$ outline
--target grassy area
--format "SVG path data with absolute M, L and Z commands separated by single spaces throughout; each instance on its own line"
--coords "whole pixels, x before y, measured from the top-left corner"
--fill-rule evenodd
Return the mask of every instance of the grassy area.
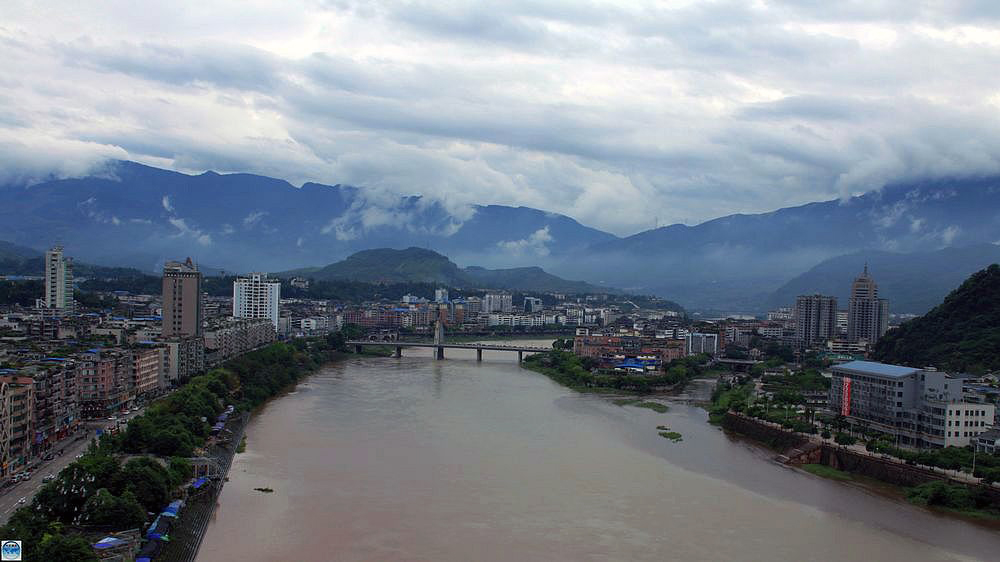
M 613 400 L 613 403 L 618 406 L 622 406 L 631 405 L 635 404 L 641 400 L 633 398 L 621 398 Z
M 658 433 L 660 436 L 670 440 L 673 442 L 678 442 L 683 440 L 681 434 L 677 432 L 673 431 L 662 431 Z
M 235 452 L 237 453 L 241 453 L 245 452 L 246 446 L 246 436 L 244 436 L 241 441 L 238 445 Z
M 804 464 L 801 468 L 807 472 L 818 476 L 835 480 L 845 481 L 854 480 L 853 476 L 846 472 L 838 470 L 828 466 L 819 464 Z
M 670 410 L 668 406 L 657 402 L 647 401 L 643 401 L 632 404 L 633 406 L 652 410 L 658 413 L 664 413 Z

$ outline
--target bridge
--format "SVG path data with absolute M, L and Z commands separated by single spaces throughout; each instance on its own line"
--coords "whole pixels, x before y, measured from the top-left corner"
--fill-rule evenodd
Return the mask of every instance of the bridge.
M 534 353 L 552 351 L 550 347 L 527 346 L 496 344 L 477 344 L 417 342 L 411 342 L 397 341 L 393 342 L 377 341 L 360 341 L 354 340 L 346 343 L 354 346 L 356 351 L 360 353 L 365 346 L 395 347 L 395 357 L 400 357 L 404 348 L 436 348 L 436 359 L 444 359 L 444 349 L 475 349 L 477 353 L 477 360 L 482 361 L 482 351 L 504 351 L 517 352 L 519 361 L 523 360 L 524 353 Z
M 474 349 L 477 353 L 477 361 L 482 361 L 483 350 L 518 352 L 518 362 L 523 361 L 524 353 L 535 353 L 551 351 L 550 347 L 516 345 L 511 345 L 498 343 L 494 344 L 462 343 L 445 343 L 442 323 L 438 322 L 435 328 L 434 342 L 377 341 L 369 340 L 349 340 L 346 345 L 353 345 L 357 353 L 361 353 L 365 346 L 394 347 L 396 357 L 401 357 L 403 348 L 436 348 L 436 359 L 444 359 L 444 349 Z

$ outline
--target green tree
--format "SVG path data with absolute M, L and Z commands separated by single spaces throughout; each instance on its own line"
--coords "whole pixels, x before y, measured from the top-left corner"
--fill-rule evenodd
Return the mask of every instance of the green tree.
M 99 560 L 88 542 L 79 536 L 67 536 L 57 532 L 44 534 L 34 554 L 25 559 L 66 562 L 93 562 Z
M 114 496 L 107 489 L 101 488 L 85 502 L 83 522 L 91 525 L 111 527 L 117 531 L 142 527 L 146 520 L 146 510 L 141 506 L 132 492 L 126 491 L 119 497 Z

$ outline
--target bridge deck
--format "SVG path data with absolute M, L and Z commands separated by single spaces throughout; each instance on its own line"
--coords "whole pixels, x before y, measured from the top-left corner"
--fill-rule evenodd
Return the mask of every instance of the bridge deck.
M 501 344 L 447 343 L 419 342 L 391 341 L 348 341 L 346 345 L 367 346 L 412 347 L 463 349 L 503 351 L 540 352 L 551 351 L 550 347 L 506 345 Z

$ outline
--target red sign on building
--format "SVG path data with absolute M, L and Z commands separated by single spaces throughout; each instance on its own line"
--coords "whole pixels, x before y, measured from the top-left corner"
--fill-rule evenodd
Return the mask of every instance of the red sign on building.
M 844 377 L 842 385 L 842 396 L 841 413 L 844 417 L 850 415 L 851 387 L 852 379 Z

